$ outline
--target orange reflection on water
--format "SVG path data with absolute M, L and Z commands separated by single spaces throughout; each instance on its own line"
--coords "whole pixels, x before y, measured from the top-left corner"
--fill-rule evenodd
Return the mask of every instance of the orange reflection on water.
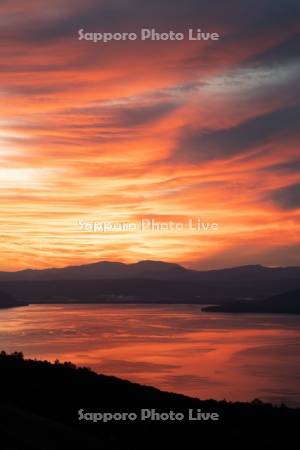
M 282 402 L 293 406 L 300 405 L 300 359 L 298 350 L 300 342 L 300 317 L 284 315 L 280 316 L 215 314 L 203 313 L 200 306 L 174 306 L 158 305 L 154 306 L 118 305 L 33 305 L 29 307 L 0 311 L 0 347 L 7 351 L 23 351 L 26 357 L 33 357 L 51 360 L 71 361 L 77 364 L 89 366 L 98 372 L 117 376 L 138 382 L 153 385 L 163 389 L 200 397 L 233 400 L 251 400 L 257 396 L 265 401 Z

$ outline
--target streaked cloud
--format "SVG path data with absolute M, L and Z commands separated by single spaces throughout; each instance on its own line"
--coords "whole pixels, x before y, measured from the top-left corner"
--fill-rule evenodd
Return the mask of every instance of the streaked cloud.
M 282 209 L 291 210 L 300 208 L 300 183 L 295 184 L 280 188 L 270 193 L 269 198 Z
M 163 3 L 157 0 L 101 1 L 57 0 L 36 2 L 0 1 L 0 98 L 0 149 L 1 177 L 0 228 L 3 269 L 56 266 L 108 259 L 130 262 L 146 258 L 170 260 L 201 268 L 243 263 L 300 264 L 299 256 L 288 250 L 297 247 L 299 232 L 299 75 L 300 71 L 298 22 L 300 3 L 295 0 L 228 1 L 218 0 Z M 165 220 L 186 220 L 192 216 L 220 224 L 219 232 L 214 236 L 193 233 L 84 235 L 75 227 L 79 220 L 139 220 L 144 217 Z M 115 42 L 106 46 L 78 41 L 77 30 L 83 27 L 92 31 L 133 31 L 154 26 L 160 31 L 172 29 L 180 31 L 193 27 L 219 32 L 223 38 L 217 42 Z

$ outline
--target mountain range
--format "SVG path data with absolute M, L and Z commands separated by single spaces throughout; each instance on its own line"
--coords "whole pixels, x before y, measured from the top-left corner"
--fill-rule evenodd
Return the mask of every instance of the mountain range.
M 216 270 L 200 271 L 187 269 L 182 266 L 177 264 L 157 261 L 146 260 L 131 264 L 116 262 L 103 261 L 90 264 L 75 266 L 69 266 L 62 268 L 53 268 L 37 270 L 29 269 L 13 272 L 0 272 L 0 281 L 35 281 L 58 280 L 100 280 L 123 279 L 143 279 L 204 282 L 208 281 L 221 282 L 228 281 L 235 282 L 240 281 L 283 280 L 300 278 L 300 267 L 278 267 L 272 268 L 259 265 L 249 265 Z
M 39 270 L 28 269 L 15 272 L 0 272 L 0 289 L 22 302 L 39 303 L 69 302 L 122 303 L 194 303 L 215 305 L 242 300 L 260 300 L 292 290 L 300 289 L 300 267 L 266 267 L 259 265 L 252 265 L 216 270 L 200 271 L 187 269 L 180 265 L 158 261 L 142 261 L 132 264 L 127 264 L 116 262 L 103 261 L 91 264 Z

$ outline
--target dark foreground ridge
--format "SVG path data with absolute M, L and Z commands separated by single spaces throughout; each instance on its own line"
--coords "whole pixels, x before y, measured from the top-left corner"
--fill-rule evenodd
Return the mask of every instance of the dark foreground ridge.
M 251 403 L 232 403 L 212 400 L 204 401 L 162 391 L 115 378 L 97 374 L 85 368 L 78 368 L 70 363 L 58 363 L 52 364 L 46 361 L 24 360 L 22 354 L 16 353 L 11 355 L 1 352 L 0 357 L 1 388 L 0 417 L 1 449 L 6 450 L 54 450 L 79 448 L 83 450 L 153 449 L 219 449 L 224 448 L 249 450 L 255 448 L 259 449 L 286 450 L 297 448 L 300 410 L 296 410 L 264 404 L 257 400 Z M 141 409 L 154 409 L 158 412 L 183 412 L 187 418 L 189 409 L 219 414 L 219 420 L 181 421 L 140 421 Z M 134 421 L 123 421 L 97 422 L 78 420 L 80 408 L 87 412 L 136 412 L 139 418 Z

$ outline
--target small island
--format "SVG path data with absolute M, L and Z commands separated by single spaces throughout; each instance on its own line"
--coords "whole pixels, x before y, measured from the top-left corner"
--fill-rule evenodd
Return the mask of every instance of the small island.
M 209 312 L 245 313 L 257 313 L 280 314 L 300 314 L 300 290 L 292 290 L 294 291 L 289 291 L 282 294 L 276 295 L 264 300 L 252 300 L 234 301 L 215 306 L 209 306 L 202 308 L 202 311 Z

